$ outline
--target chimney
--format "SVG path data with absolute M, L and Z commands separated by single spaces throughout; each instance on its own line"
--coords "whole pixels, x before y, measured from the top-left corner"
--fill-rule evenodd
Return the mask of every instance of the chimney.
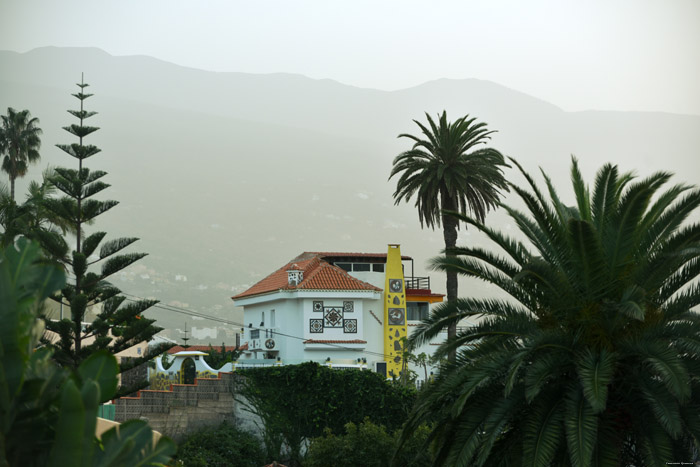
M 287 272 L 288 276 L 288 285 L 292 286 L 296 286 L 303 281 L 303 271 L 295 262 Z

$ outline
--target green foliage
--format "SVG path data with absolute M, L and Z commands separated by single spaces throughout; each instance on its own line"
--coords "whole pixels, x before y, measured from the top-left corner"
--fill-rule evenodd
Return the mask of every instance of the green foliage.
M 428 465 L 433 462 L 429 451 L 425 448 L 430 430 L 426 425 L 420 426 L 403 445 L 400 450 L 396 451 L 399 439 L 400 431 L 396 430 L 393 434 L 389 434 L 383 426 L 372 423 L 368 417 L 358 425 L 352 422 L 345 425 L 345 435 L 333 435 L 330 429 L 325 430 L 324 436 L 312 439 L 304 462 L 305 467 L 380 467 L 390 465 L 393 454 L 395 465 L 409 467 L 414 466 L 418 467 Z
M 445 219 L 441 210 L 448 209 L 464 213 L 471 212 L 478 219 L 483 220 L 487 212 L 498 204 L 501 190 L 508 190 L 502 169 L 507 166 L 501 153 L 497 149 L 482 147 L 495 131 L 487 129 L 486 124 L 466 115 L 450 123 L 444 110 L 436 123 L 427 112 L 428 127 L 414 119 L 421 131 L 421 137 L 402 133 L 398 138 L 408 138 L 414 142 L 413 147 L 395 158 L 390 178 L 400 174 L 394 194 L 395 203 L 407 202 L 415 195 L 420 222 L 430 227 L 440 226 Z
M 71 230 L 71 226 L 67 224 L 46 208 L 46 201 L 57 191 L 50 181 L 54 174 L 53 169 L 47 168 L 42 174 L 42 182 L 32 181 L 29 185 L 25 201 L 19 205 L 14 201 L 5 185 L 0 184 L 0 225 L 2 229 L 0 236 L 0 246 L 4 247 L 12 243 L 17 236 L 21 235 L 30 239 L 38 241 L 43 238 L 50 232 L 60 232 L 65 233 Z M 63 248 L 67 252 L 67 248 L 62 241 L 55 249 L 59 250 Z
M 16 178 L 26 175 L 29 164 L 37 162 L 40 158 L 39 151 L 41 144 L 40 137 L 42 130 L 37 126 L 40 120 L 31 117 L 29 110 L 17 111 L 12 108 L 7 108 L 7 115 L 0 116 L 2 123 L 0 127 L 0 156 L 4 156 L 0 168 L 9 175 L 10 185 L 10 200 L 15 201 L 14 190 Z
M 468 318 L 480 320 L 475 324 L 438 348 L 438 357 L 458 348 L 457 361 L 443 365 L 437 381 L 421 393 L 404 431 L 404 441 L 423 420 L 434 419 L 435 465 L 568 465 L 575 466 L 662 465 L 673 460 L 691 461 L 700 444 L 700 316 L 692 309 L 700 303 L 700 224 L 684 224 L 700 204 L 700 190 L 683 185 L 660 189 L 672 176 L 660 172 L 640 181 L 608 164 L 599 170 L 592 190 L 584 183 L 575 158 L 571 170 L 576 206 L 564 206 L 548 176 L 544 175 L 549 197 L 545 196 L 527 172 L 521 170 L 531 189 L 512 186 L 527 208 L 528 214 L 504 205 L 528 243 L 504 235 L 465 215 L 457 217 L 484 233 L 498 250 L 462 247 L 432 261 L 436 269 L 453 271 L 494 284 L 507 294 L 509 299 L 483 299 L 465 298 L 436 307 L 431 315 L 410 338 L 413 345 L 428 341 L 446 325 Z
M 191 435 L 179 445 L 177 457 L 184 467 L 258 467 L 264 464 L 265 457 L 259 440 L 252 435 L 227 424 L 214 428 L 209 428 Z
M 207 352 L 208 355 L 203 358 L 211 368 L 220 369 L 225 363 L 233 362 L 237 360 L 241 352 L 237 349 L 227 350 L 225 345 L 224 343 L 219 347 L 213 347 L 210 343 Z
M 509 190 L 502 168 L 508 167 L 501 153 L 494 148 L 484 147 L 494 130 L 488 130 L 486 124 L 466 115 L 450 123 L 444 110 L 436 123 L 426 112 L 428 127 L 415 120 L 422 133 L 420 137 L 402 133 L 398 138 L 407 138 L 414 143 L 411 149 L 402 153 L 394 159 L 390 178 L 400 174 L 393 196 L 396 204 L 407 202 L 415 196 L 420 223 L 432 228 L 442 225 L 447 254 L 451 255 L 450 249 L 456 247 L 458 223 L 453 217 L 446 215 L 447 211 L 470 213 L 478 220 L 483 221 L 487 212 L 498 205 L 502 191 Z M 446 293 L 448 303 L 458 299 L 458 280 L 456 270 L 446 270 Z M 447 325 L 448 338 L 455 339 L 457 323 Z M 454 362 L 455 353 L 450 351 L 448 358 Z
M 334 370 L 312 362 L 302 364 L 244 370 L 240 373 L 246 377 L 246 383 L 240 392 L 252 411 L 260 416 L 264 425 L 265 444 L 270 458 L 280 459 L 282 445 L 289 447 L 289 456 L 293 462 L 299 462 L 301 447 L 305 440 L 322 435 L 326 427 L 337 433 L 341 432 L 347 422 L 360 423 L 367 417 L 374 423 L 384 425 L 391 431 L 401 427 L 415 399 L 415 390 L 401 385 L 388 383 L 383 377 L 374 372 L 351 370 Z
M 3 249 L 0 255 L 0 327 L 0 465 L 23 466 L 61 466 L 74 465 L 91 466 L 154 465 L 166 463 L 175 452 L 175 444 L 167 438 L 161 438 L 154 447 L 152 431 L 144 421 L 134 420 L 104 433 L 100 442 L 95 437 L 97 411 L 99 404 L 114 397 L 117 384 L 117 361 L 112 355 L 104 351 L 94 352 L 74 371 L 58 367 L 51 359 L 51 349 L 36 347 L 43 332 L 43 321 L 39 318 L 41 306 L 48 296 L 65 284 L 65 273 L 55 266 L 46 264 L 41 258 L 39 246 L 21 238 L 16 245 Z
M 75 281 L 67 285 L 53 298 L 70 308 L 70 318 L 59 321 L 47 321 L 47 329 L 56 333 L 58 337 L 53 339 L 47 338 L 44 343 L 53 348 L 56 361 L 65 366 L 76 368 L 90 355 L 100 349 L 106 349 L 115 354 L 148 340 L 162 329 L 154 325 L 154 320 L 146 318 L 143 313 L 158 301 L 151 300 L 126 301 L 118 289 L 106 281 L 113 275 L 146 255 L 141 253 L 122 253 L 137 238 L 119 238 L 103 242 L 106 233 L 98 232 L 87 235 L 84 228 L 94 222 L 95 218 L 117 205 L 116 201 L 99 201 L 93 196 L 110 186 L 102 180 L 107 173 L 103 171 L 92 171 L 83 165 L 87 159 L 100 152 L 99 148 L 84 144 L 83 139 L 99 128 L 84 125 L 84 121 L 97 113 L 84 110 L 84 100 L 91 96 L 82 92 L 88 85 L 80 82 L 81 93 L 73 94 L 80 102 L 80 111 L 70 111 L 80 122 L 63 128 L 80 139 L 78 143 L 57 146 L 77 161 L 77 169 L 57 167 L 50 181 L 63 196 L 44 199 L 44 206 L 75 239 L 75 249 L 69 253 L 67 241 L 56 231 L 45 232 L 39 236 L 43 248 L 49 257 L 61 263 L 71 274 Z M 148 361 L 166 350 L 167 345 L 154 348 L 150 346 L 146 354 L 122 363 L 120 371 L 125 371 Z M 148 383 L 141 382 L 135 386 L 120 389 L 119 395 L 132 393 Z M 89 311 L 96 314 L 96 318 L 86 318 Z

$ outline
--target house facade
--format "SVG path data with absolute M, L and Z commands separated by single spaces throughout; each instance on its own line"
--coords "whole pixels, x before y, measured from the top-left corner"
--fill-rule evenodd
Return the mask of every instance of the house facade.
M 242 343 L 247 343 L 248 349 L 239 360 L 239 365 L 253 365 L 274 362 L 290 364 L 311 360 L 337 367 L 370 369 L 391 377 L 398 377 L 405 365 L 402 359 L 404 339 L 430 311 L 430 305 L 443 301 L 443 295 L 431 293 L 429 277 L 414 277 L 412 258 L 401 255 L 399 245 L 389 245 L 386 253 L 304 252 L 245 291 L 233 297 L 234 303 L 243 307 L 245 328 Z M 424 351 L 429 356 L 435 347 L 428 344 L 412 352 L 417 355 Z M 427 369 L 408 366 L 424 380 Z

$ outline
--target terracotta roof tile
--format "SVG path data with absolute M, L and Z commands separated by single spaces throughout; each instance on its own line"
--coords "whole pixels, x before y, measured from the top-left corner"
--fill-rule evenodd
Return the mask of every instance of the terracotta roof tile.
M 191 345 L 186 348 L 182 346 L 178 345 L 171 348 L 166 352 L 169 354 L 174 354 L 178 352 L 185 351 L 197 351 L 206 352 L 210 350 L 209 345 Z M 247 350 L 247 344 L 242 345 L 237 348 L 234 346 L 225 346 L 225 350 L 228 352 L 238 350 Z M 212 346 L 214 351 L 219 351 L 221 348 L 220 344 L 219 346 Z
M 232 297 L 234 300 L 246 297 L 283 290 L 362 290 L 381 291 L 381 289 L 351 276 L 344 270 L 321 259 L 320 255 L 304 253 L 266 277 L 245 291 Z M 303 279 L 297 286 L 289 285 L 287 272 L 293 268 L 303 271 Z
M 356 339 L 352 340 L 321 340 L 309 339 L 302 342 L 305 344 L 366 344 L 368 341 Z
M 375 258 L 382 259 L 386 260 L 387 253 L 371 253 L 349 252 L 304 252 L 297 258 L 302 258 L 310 255 L 314 256 L 318 256 L 322 258 L 331 257 L 340 258 L 344 257 L 353 258 L 355 257 L 360 258 Z M 402 255 L 402 260 L 409 260 L 413 259 L 410 256 Z

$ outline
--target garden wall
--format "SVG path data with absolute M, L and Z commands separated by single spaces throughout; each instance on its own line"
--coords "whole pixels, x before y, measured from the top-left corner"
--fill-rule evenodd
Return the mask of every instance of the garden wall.
M 131 419 L 142 419 L 147 420 L 152 429 L 177 439 L 204 427 L 228 422 L 243 430 L 258 434 L 259 430 L 254 416 L 243 409 L 243 404 L 234 399 L 243 378 L 233 373 L 219 373 L 218 378 L 196 378 L 194 384 L 172 384 L 169 390 L 140 390 L 136 397 L 123 397 L 115 401 L 115 421 L 121 422 Z

